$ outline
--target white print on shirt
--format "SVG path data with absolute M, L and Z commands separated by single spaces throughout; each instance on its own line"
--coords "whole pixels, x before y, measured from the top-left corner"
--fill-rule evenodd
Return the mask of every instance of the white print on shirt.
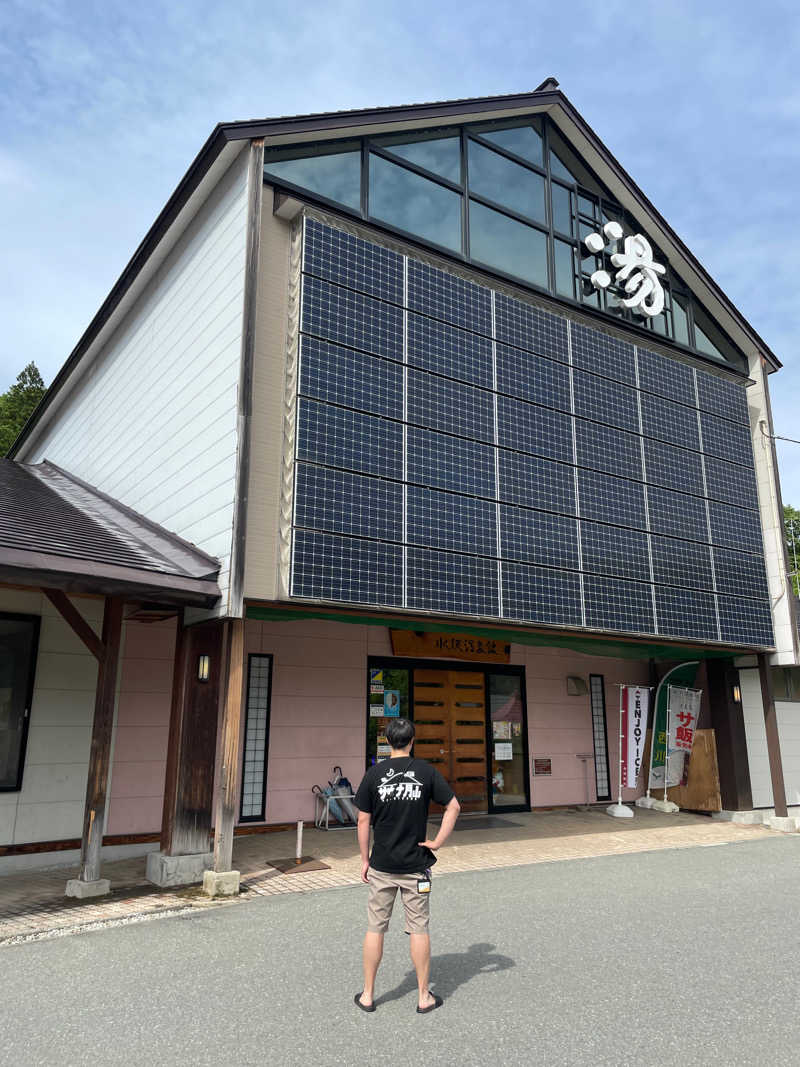
M 390 768 L 382 778 L 378 786 L 378 792 L 381 802 L 391 799 L 402 800 L 413 800 L 420 799 L 422 795 L 422 784 L 415 776 L 412 771 L 408 771 L 399 773 Z

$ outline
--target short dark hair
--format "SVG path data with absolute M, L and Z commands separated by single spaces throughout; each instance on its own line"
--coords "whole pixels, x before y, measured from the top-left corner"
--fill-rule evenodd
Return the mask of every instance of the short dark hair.
M 415 730 L 412 722 L 406 718 L 398 717 L 390 720 L 386 727 L 386 734 L 387 740 L 393 749 L 403 749 L 409 746 L 415 736 Z

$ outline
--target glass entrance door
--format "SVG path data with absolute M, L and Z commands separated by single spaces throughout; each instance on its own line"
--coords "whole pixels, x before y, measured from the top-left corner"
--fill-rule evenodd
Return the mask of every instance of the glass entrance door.
M 480 671 L 450 671 L 419 668 L 414 671 L 414 722 L 416 731 L 415 754 L 436 766 L 448 781 L 464 811 L 487 812 L 488 796 L 486 762 L 486 718 L 484 673 Z
M 487 680 L 490 713 L 491 773 L 491 811 L 518 810 L 529 808 L 527 741 L 525 726 L 525 707 L 521 676 L 514 674 L 489 673 Z

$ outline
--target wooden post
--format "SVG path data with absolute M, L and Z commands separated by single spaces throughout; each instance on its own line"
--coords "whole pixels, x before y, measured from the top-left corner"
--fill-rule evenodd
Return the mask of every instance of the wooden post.
M 181 612 L 177 626 L 175 651 L 173 665 L 173 682 L 165 777 L 160 848 L 163 853 L 170 854 L 175 823 L 176 800 L 179 776 L 179 760 L 183 736 L 187 657 L 189 643 Z
M 102 842 L 106 810 L 108 775 L 110 763 L 112 731 L 119 658 L 123 607 L 123 600 L 118 597 L 106 597 L 104 611 L 102 635 L 102 654 L 99 659 L 99 665 L 88 774 L 81 853 L 81 867 L 79 879 L 82 883 L 95 882 L 100 879 Z
M 758 665 L 762 696 L 768 754 L 772 786 L 775 816 L 785 818 L 788 814 L 786 799 L 775 704 L 769 663 L 765 653 L 758 653 Z
M 244 654 L 244 620 L 239 617 L 228 620 L 224 643 L 225 682 L 222 726 L 220 738 L 221 754 L 221 767 L 216 789 L 214 851 L 214 872 L 220 873 L 232 870 L 232 854 L 238 798 L 238 772 L 242 710 Z

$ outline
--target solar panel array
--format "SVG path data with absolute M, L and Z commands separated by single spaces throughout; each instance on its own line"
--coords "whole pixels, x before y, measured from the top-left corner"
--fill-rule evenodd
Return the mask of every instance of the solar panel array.
M 305 222 L 291 596 L 670 637 L 769 647 L 773 641 L 745 387 L 308 218 Z

